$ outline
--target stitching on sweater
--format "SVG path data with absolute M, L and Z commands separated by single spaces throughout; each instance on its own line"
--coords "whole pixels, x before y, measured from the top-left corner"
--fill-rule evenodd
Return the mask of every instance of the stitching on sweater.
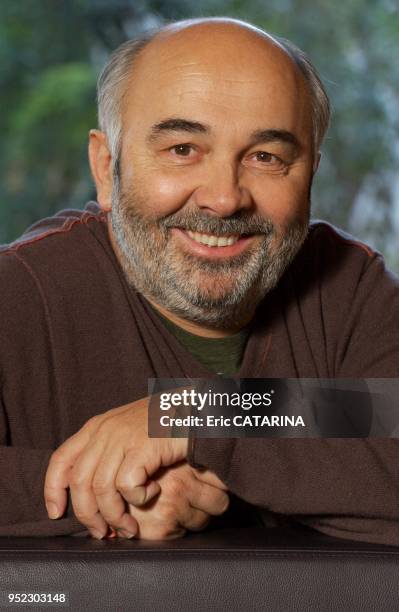
M 282 317 L 290 350 L 291 355 L 295 355 L 294 350 L 292 338 L 290 334 L 288 332 L 288 328 L 287 315 L 285 303 L 286 302 L 281 299 L 280 298 L 281 310 L 281 317 Z M 293 363 L 295 371 L 295 378 L 300 378 L 297 362 L 295 358 L 294 357 L 293 362 Z M 282 291 L 284 290 L 282 287 Z
M 17 241 L 10 244 L 8 248 L 4 252 L 5 254 L 18 251 L 23 247 L 27 246 L 40 241 L 49 236 L 68 233 L 77 224 L 83 224 L 87 225 L 89 221 L 93 220 L 99 222 L 106 222 L 105 214 L 96 215 L 87 211 L 82 214 L 81 218 L 69 218 L 65 220 L 61 227 L 48 230 L 28 240 L 19 242 Z
M 376 253 L 369 246 L 362 242 L 353 239 L 347 238 L 343 236 L 326 222 L 317 222 L 312 226 L 310 228 L 311 231 L 315 231 L 319 228 L 323 228 L 327 229 L 330 234 L 335 238 L 348 245 L 354 246 L 364 251 L 369 257 L 373 257 Z
M 254 376 L 257 377 L 260 372 L 261 372 L 263 367 L 265 363 L 271 347 L 272 338 L 272 334 L 268 334 L 264 351 L 262 355 L 262 358 L 260 363 L 255 372 Z

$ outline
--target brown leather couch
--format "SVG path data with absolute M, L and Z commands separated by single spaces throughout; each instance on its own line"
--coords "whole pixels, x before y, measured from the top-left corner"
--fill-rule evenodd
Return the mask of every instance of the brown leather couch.
M 140 612 L 253 611 L 260 610 L 290 612 L 307 611 L 330 612 L 386 612 L 399 610 L 399 548 L 361 543 L 327 537 L 305 527 L 268 529 L 256 527 L 227 528 L 189 535 L 182 539 L 168 542 L 156 542 L 111 540 L 99 541 L 84 537 L 30 538 L 0 538 L 1 610 L 13 609 L 5 606 L 7 593 L 69 593 L 68 608 L 73 611 L 136 611 Z M 56 605 L 48 605 L 50 610 L 69 609 Z M 25 610 L 40 610 L 38 606 L 24 606 Z

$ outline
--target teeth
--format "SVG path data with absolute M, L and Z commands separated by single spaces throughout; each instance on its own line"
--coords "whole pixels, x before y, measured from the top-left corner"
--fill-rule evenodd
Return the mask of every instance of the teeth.
M 233 245 L 235 243 L 239 240 L 239 236 L 221 236 L 206 234 L 202 234 L 197 232 L 193 232 L 189 230 L 187 230 L 188 235 L 194 240 L 199 243 L 204 244 L 210 247 L 221 247 Z

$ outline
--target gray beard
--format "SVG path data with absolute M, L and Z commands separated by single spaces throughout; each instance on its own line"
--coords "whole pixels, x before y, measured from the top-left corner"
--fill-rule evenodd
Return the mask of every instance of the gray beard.
M 227 218 L 206 216 L 198 211 L 180 211 L 157 220 L 144 218 L 138 211 L 143 209 L 145 204 L 132 189 L 128 195 L 119 190 L 119 181 L 115 176 L 111 218 L 113 232 L 119 251 L 120 262 L 128 282 L 134 289 L 172 313 L 184 319 L 218 329 L 240 327 L 252 317 L 256 307 L 263 298 L 276 284 L 303 244 L 308 232 L 308 220 L 294 223 L 289 226 L 277 248 L 272 248 L 275 230 L 272 222 L 257 215 L 238 213 Z M 262 242 L 233 258 L 219 261 L 207 260 L 185 253 L 174 247 L 170 240 L 170 230 L 174 226 L 194 231 L 220 234 L 263 234 Z

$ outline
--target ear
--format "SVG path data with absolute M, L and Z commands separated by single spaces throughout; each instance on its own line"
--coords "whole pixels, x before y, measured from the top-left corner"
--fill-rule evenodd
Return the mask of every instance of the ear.
M 319 165 L 321 157 L 321 152 L 318 152 L 315 159 L 313 166 L 313 174 L 315 174 L 317 172 Z
M 112 205 L 112 189 L 113 185 L 112 166 L 112 156 L 108 146 L 106 135 L 99 130 L 94 129 L 89 131 L 89 145 L 88 149 L 89 161 L 92 175 L 96 185 L 97 195 L 97 200 L 101 208 L 105 212 L 110 212 Z

